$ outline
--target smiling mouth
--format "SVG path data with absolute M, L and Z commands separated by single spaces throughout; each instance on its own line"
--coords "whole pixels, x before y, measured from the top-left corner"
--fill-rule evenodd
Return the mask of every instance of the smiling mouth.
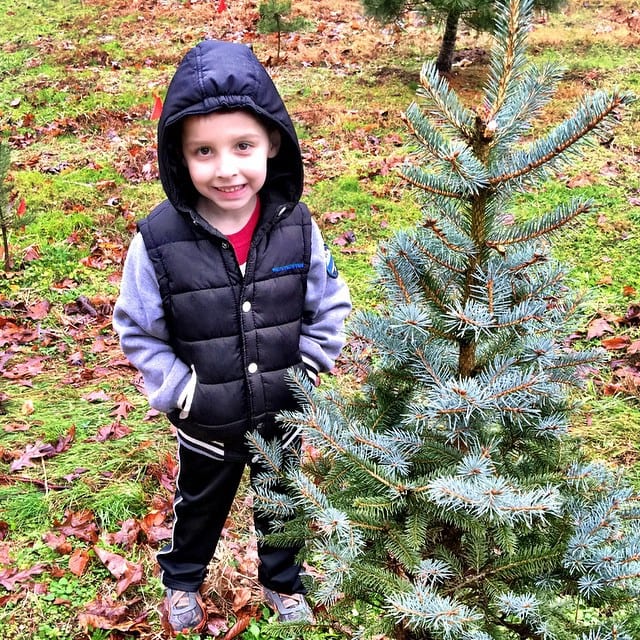
M 234 185 L 236 186 L 222 187 L 216 187 L 216 190 L 221 192 L 224 193 L 233 193 L 242 190 L 244 187 L 244 185 Z

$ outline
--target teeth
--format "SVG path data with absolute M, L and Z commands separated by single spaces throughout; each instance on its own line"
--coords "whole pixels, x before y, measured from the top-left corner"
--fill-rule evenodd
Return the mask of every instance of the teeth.
M 242 184 L 237 186 L 229 187 L 218 187 L 217 189 L 220 191 L 227 193 L 231 193 L 242 189 L 243 188 Z

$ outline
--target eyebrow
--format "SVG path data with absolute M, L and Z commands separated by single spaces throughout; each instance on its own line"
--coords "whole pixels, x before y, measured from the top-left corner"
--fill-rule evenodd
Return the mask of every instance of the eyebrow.
M 191 145 L 192 144 L 204 146 L 211 146 L 211 140 L 207 138 L 192 137 L 187 134 L 182 136 L 184 141 Z M 259 140 L 262 136 L 258 133 L 243 133 L 235 136 L 230 139 L 235 142 L 246 140 Z

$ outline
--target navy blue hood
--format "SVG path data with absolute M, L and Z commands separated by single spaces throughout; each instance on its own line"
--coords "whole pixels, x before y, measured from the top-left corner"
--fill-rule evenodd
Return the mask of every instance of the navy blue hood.
M 282 137 L 280 149 L 275 158 L 269 159 L 266 182 L 261 192 L 261 200 L 285 203 L 297 203 L 303 191 L 303 166 L 297 135 L 287 110 L 271 78 L 250 49 L 245 45 L 206 39 L 189 51 L 180 63 L 168 88 L 158 126 L 158 157 L 160 178 L 168 200 L 181 212 L 192 210 L 198 197 L 182 160 L 181 143 L 181 120 L 186 116 L 230 109 L 244 109 L 253 113 L 268 126 L 278 128 Z

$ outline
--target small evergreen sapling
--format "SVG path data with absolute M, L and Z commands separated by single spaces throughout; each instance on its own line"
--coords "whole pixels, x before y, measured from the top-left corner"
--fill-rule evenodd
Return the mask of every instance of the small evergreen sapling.
M 9 271 L 12 267 L 12 260 L 10 252 L 9 235 L 11 231 L 26 225 L 31 221 L 31 217 L 25 215 L 25 205 L 23 200 L 16 206 L 16 197 L 13 191 L 13 182 L 10 175 L 11 155 L 10 145 L 0 139 L 0 232 L 2 239 L 2 247 L 4 259 L 4 270 Z
M 382 633 L 397 640 L 632 640 L 617 624 L 630 616 L 640 592 L 640 512 L 637 498 L 615 471 L 587 462 L 567 430 L 573 408 L 568 393 L 581 384 L 580 369 L 598 361 L 600 353 L 569 350 L 560 342 L 577 304 L 564 282 L 563 270 L 549 255 L 549 241 L 555 232 L 591 209 L 591 202 L 577 198 L 549 212 L 530 211 L 525 219 L 512 222 L 516 196 L 576 158 L 586 144 L 608 135 L 632 97 L 624 92 L 598 92 L 583 99 L 571 117 L 530 143 L 533 120 L 551 99 L 562 74 L 553 63 L 537 69 L 525 57 L 532 0 L 508 0 L 499 5 L 495 43 L 482 104 L 474 110 L 465 108 L 432 63 L 423 65 L 419 101 L 408 108 L 405 119 L 416 144 L 415 162 L 404 167 L 404 174 L 423 200 L 423 219 L 415 228 L 399 231 L 378 250 L 377 283 L 387 299 L 379 310 L 361 311 L 351 320 L 352 343 L 364 345 L 371 363 L 361 390 L 314 391 L 302 375 L 294 379 L 305 409 L 281 416 L 288 429 L 301 429 L 313 454 L 300 459 L 253 434 L 253 449 L 274 472 L 261 475 L 256 497 L 257 506 L 285 525 L 272 542 L 306 541 L 304 554 L 322 572 L 312 588 L 334 620 L 346 619 L 357 602 L 383 614 L 370 618 L 360 638 Z M 277 479 L 284 481 L 288 492 L 278 491 Z
M 306 20 L 301 16 L 294 18 L 288 18 L 291 12 L 291 0 L 265 0 L 259 6 L 259 10 L 260 18 L 257 26 L 259 32 L 268 34 L 273 33 L 277 33 L 277 53 L 276 60 L 280 61 L 281 43 L 282 33 L 288 33 L 300 30 L 306 25 Z

